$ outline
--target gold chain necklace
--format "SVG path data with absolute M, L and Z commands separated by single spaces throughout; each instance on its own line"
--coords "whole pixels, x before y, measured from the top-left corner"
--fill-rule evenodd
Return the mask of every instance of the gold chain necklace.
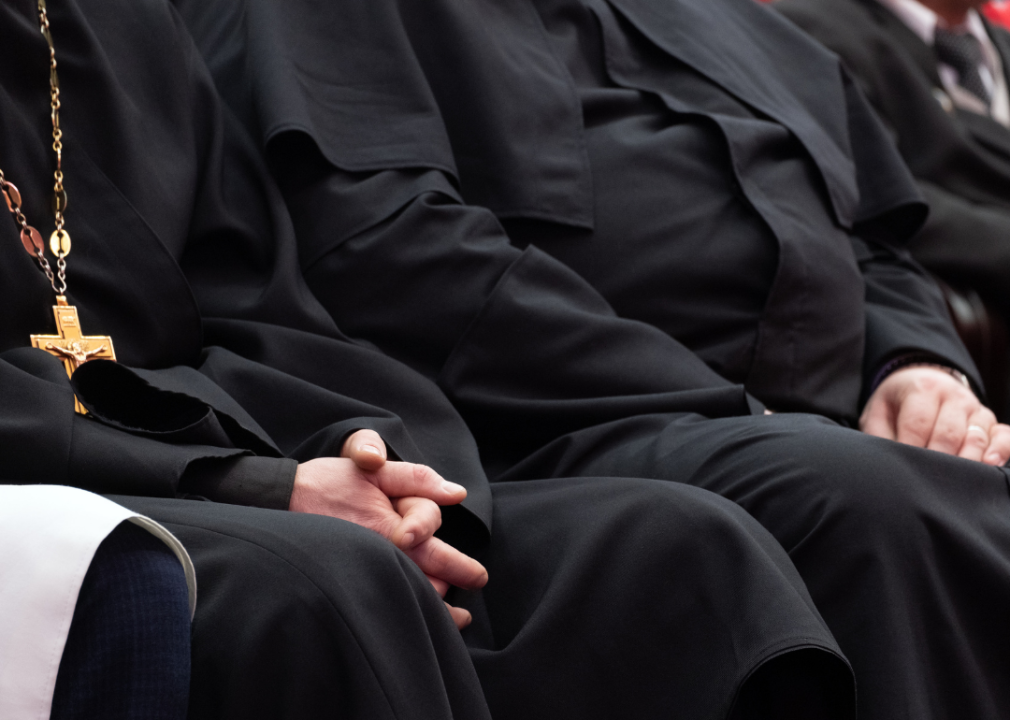
M 56 296 L 56 304 L 53 309 L 58 335 L 31 335 L 32 347 L 46 351 L 62 361 L 69 378 L 82 363 L 95 359 L 116 360 L 111 338 L 104 336 L 83 336 L 76 307 L 68 305 L 65 294 L 67 289 L 66 271 L 67 265 L 66 259 L 71 249 L 71 238 L 65 227 L 65 212 L 68 202 L 62 167 L 62 132 L 59 119 L 61 105 L 56 56 L 46 6 L 46 0 L 37 0 L 40 30 L 48 44 L 50 53 L 50 99 L 53 134 L 53 148 L 56 159 L 52 208 L 55 218 L 55 229 L 50 238 L 49 249 L 58 262 L 55 274 L 45 255 L 45 246 L 38 230 L 29 225 L 21 209 L 21 196 L 16 186 L 8 181 L 0 168 L 0 190 L 19 229 L 22 243 L 26 251 L 36 260 L 47 277 Z M 75 410 L 82 415 L 87 413 L 75 396 Z

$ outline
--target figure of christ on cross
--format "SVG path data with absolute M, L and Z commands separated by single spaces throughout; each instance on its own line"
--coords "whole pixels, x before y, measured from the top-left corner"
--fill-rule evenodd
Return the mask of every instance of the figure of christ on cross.
M 53 309 L 58 335 L 31 335 L 32 346 L 45 351 L 62 360 L 68 377 L 72 377 L 77 368 L 90 360 L 99 359 L 116 360 L 111 337 L 105 336 L 84 336 L 80 326 L 77 308 L 68 304 L 65 296 L 59 295 Z M 75 411 L 82 415 L 88 413 L 75 396 Z

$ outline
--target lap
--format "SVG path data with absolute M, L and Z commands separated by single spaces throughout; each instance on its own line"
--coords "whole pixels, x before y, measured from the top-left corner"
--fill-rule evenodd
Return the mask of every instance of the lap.
M 435 593 L 415 565 L 381 536 L 355 525 L 325 517 L 204 502 L 116 496 L 113 500 L 160 522 L 181 540 L 196 565 L 199 598 L 194 625 L 190 718 L 295 718 L 314 717 L 383 718 L 487 718 L 479 685 L 458 632 Z
M 651 477 L 698 487 L 735 502 L 773 535 L 789 555 L 819 611 L 854 668 L 860 691 L 861 717 L 937 717 L 960 713 L 973 717 L 1007 717 L 1010 696 L 987 680 L 1010 672 L 1010 659 L 1005 650 L 1010 639 L 1010 622 L 1004 609 L 1010 594 L 1010 501 L 1006 470 L 872 437 L 807 414 L 710 420 L 696 416 L 644 416 L 585 430 L 544 449 L 510 472 L 512 477 L 535 476 L 635 475 Z
M 798 650 L 818 655 L 805 669 L 785 673 L 796 680 L 803 671 L 830 690 L 811 698 L 810 717 L 841 717 L 851 696 L 851 673 L 788 558 L 767 531 L 734 504 L 703 490 L 652 480 L 595 478 L 494 484 L 493 538 L 483 557 L 492 579 L 484 591 L 456 600 L 474 612 L 474 623 L 461 639 L 422 574 L 398 551 L 371 531 L 327 518 L 190 501 L 120 498 L 115 500 L 162 523 L 184 542 L 196 565 L 200 596 L 194 628 L 193 699 L 189 717 L 455 717 L 545 718 L 562 717 L 667 717 L 672 707 L 684 718 L 726 715 L 740 690 L 756 686 L 747 679 Z M 831 697 L 838 710 L 813 707 Z
M 1010 501 L 1006 470 L 865 435 L 814 415 L 782 414 L 773 416 L 708 419 L 697 416 L 643 416 L 592 428 L 563 439 L 561 453 L 548 447 L 517 472 L 549 473 L 556 476 L 587 475 L 653 477 L 703 488 L 739 504 L 771 531 L 789 552 L 806 537 L 812 524 L 830 520 L 848 523 L 847 530 L 856 533 L 900 526 L 903 521 L 919 523 L 936 517 L 1001 526 L 1010 518 Z
M 468 599 L 475 623 L 465 634 L 494 717 L 664 717 L 675 707 L 680 718 L 725 716 L 734 697 L 751 673 L 775 656 L 802 648 L 819 650 L 825 661 L 819 672 L 843 698 L 851 680 L 842 657 L 787 556 L 769 534 L 736 505 L 705 491 L 664 482 L 613 477 L 493 483 L 493 537 L 485 561 L 491 579 L 483 592 Z M 517 693 L 515 678 L 541 678 Z

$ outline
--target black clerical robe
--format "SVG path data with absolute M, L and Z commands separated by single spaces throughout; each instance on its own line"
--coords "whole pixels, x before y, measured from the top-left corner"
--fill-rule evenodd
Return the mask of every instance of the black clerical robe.
M 264 145 L 295 221 L 301 263 L 314 293 L 348 334 L 370 341 L 438 381 L 477 437 L 484 466 L 495 481 L 574 476 L 646 476 L 699 486 L 734 500 L 767 527 L 790 554 L 857 673 L 861 718 L 1005 717 L 1010 701 L 998 679 L 1010 671 L 1010 630 L 992 599 L 1010 596 L 1004 567 L 1010 542 L 1010 505 L 1005 471 L 864 436 L 822 417 L 852 423 L 879 367 L 897 353 L 922 352 L 975 375 L 932 286 L 902 247 L 924 216 L 924 206 L 888 139 L 833 57 L 751 0 L 430 2 L 316 3 L 269 0 L 178 1 L 226 98 Z M 762 417 L 755 396 L 776 409 L 815 411 Z M 946 673 L 954 656 L 965 672 Z
M 289 213 L 248 137 L 225 114 L 202 62 L 171 6 L 162 0 L 49 2 L 60 77 L 68 231 L 72 237 L 68 295 L 88 336 L 112 336 L 119 363 L 92 360 L 67 379 L 61 360 L 29 346 L 29 334 L 53 332 L 52 298 L 47 280 L 21 246 L 15 222 L 0 224 L 0 302 L 0 473 L 12 481 L 76 485 L 106 494 L 170 527 L 195 560 L 201 595 L 194 627 L 191 718 L 488 718 L 501 718 L 670 717 L 784 717 L 796 694 L 769 693 L 781 684 L 803 688 L 801 702 L 810 717 L 850 717 L 853 695 L 848 667 L 787 557 L 767 532 L 735 505 L 706 491 L 647 480 L 583 479 L 487 485 L 472 435 L 437 386 L 416 372 L 341 333 L 301 279 Z M 494 578 L 484 591 L 452 599 L 473 609 L 474 621 L 463 641 L 425 577 L 410 560 L 377 534 L 347 522 L 286 512 L 297 461 L 338 454 L 346 435 L 359 428 L 375 428 L 400 460 L 426 463 L 470 490 L 463 507 L 446 509 L 442 536 L 483 560 Z M 48 53 L 31 0 L 15 0 L 1 5 L 0 166 L 21 191 L 28 221 L 48 231 L 51 178 Z M 74 414 L 74 393 L 90 413 Z

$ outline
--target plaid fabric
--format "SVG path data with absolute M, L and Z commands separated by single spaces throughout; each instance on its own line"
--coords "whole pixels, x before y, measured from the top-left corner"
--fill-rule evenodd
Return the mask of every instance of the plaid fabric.
M 184 720 L 187 711 L 190 667 L 190 621 L 185 577 L 180 563 L 164 543 L 131 523 L 122 523 L 100 546 L 83 583 L 58 674 L 51 716 L 51 720 Z

